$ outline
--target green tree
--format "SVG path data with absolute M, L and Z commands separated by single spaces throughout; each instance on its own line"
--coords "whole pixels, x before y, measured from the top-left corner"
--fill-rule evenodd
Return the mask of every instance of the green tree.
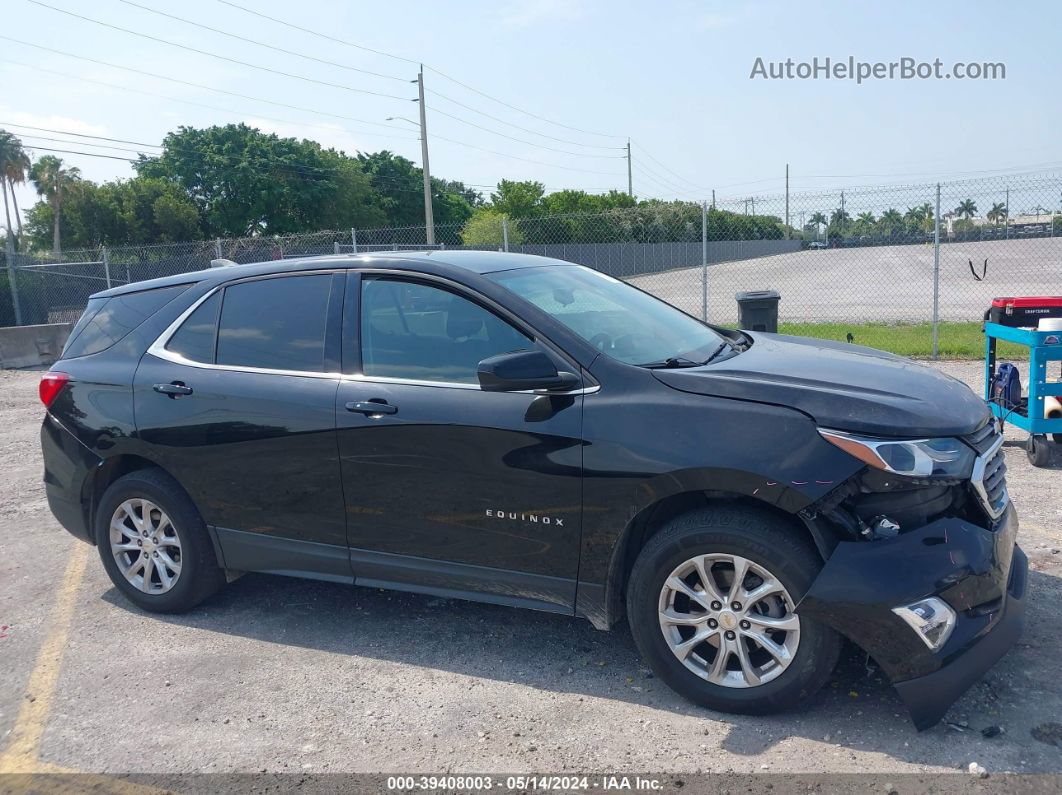
M 179 186 L 198 208 L 203 234 L 210 236 L 236 236 L 262 234 L 283 234 L 321 229 L 380 225 L 387 220 L 359 160 L 332 149 L 324 149 L 316 142 L 267 134 L 241 123 L 198 129 L 184 126 L 164 138 L 162 155 L 142 159 L 135 165 L 139 176 L 168 180 Z
M 77 185 L 81 177 L 80 169 L 73 167 L 65 167 L 61 159 L 52 155 L 46 155 L 38 159 L 31 167 L 29 175 L 39 195 L 43 197 L 52 209 L 53 221 L 53 241 L 52 250 L 57 255 L 61 253 L 60 227 L 62 213 L 62 200 L 65 194 Z
M 385 219 L 378 226 L 399 227 L 424 226 L 423 171 L 411 161 L 384 149 L 372 154 L 360 153 L 357 159 L 370 181 L 370 185 L 377 195 L 378 206 L 384 211 Z M 474 207 L 482 203 L 480 195 L 462 183 L 433 177 L 431 182 L 433 216 L 439 241 L 455 243 L 459 237 L 445 228 L 452 226 L 455 230 L 471 216 Z
M 954 210 L 954 214 L 968 220 L 977 214 L 977 207 L 975 202 L 969 198 L 962 201 Z
M 460 233 L 461 242 L 466 246 L 481 248 L 501 248 L 504 243 L 504 236 L 502 226 L 503 220 L 508 221 L 508 237 L 510 245 L 518 245 L 524 242 L 524 237 L 517 223 L 510 220 L 506 214 L 499 212 L 491 207 L 483 206 L 477 208 L 463 226 Z
M 138 177 L 131 180 L 119 180 L 98 185 L 83 179 L 69 188 L 63 201 L 64 236 L 69 247 L 88 248 L 104 244 L 157 243 L 196 239 L 201 236 L 198 210 L 190 198 L 174 183 L 156 178 Z M 30 242 L 39 248 L 45 248 L 54 220 L 54 210 L 46 203 L 39 203 L 27 213 L 27 229 Z
M 1001 202 L 996 202 L 986 214 L 987 220 L 995 226 L 997 226 L 1005 220 L 1007 215 L 1007 208 L 1005 203 Z
M 884 237 L 890 238 L 902 231 L 904 222 L 903 217 L 896 208 L 890 208 L 882 213 L 878 221 L 878 227 L 880 234 Z
M 13 236 L 8 206 L 8 190 L 10 190 L 12 207 L 14 211 L 17 233 L 13 237 L 17 246 L 22 237 L 23 227 L 14 186 L 25 182 L 31 165 L 30 158 L 23 149 L 20 139 L 5 130 L 0 129 L 0 190 L 2 190 L 7 224 L 7 235 Z
M 542 183 L 535 181 L 512 181 L 503 179 L 497 185 L 496 191 L 490 194 L 490 204 L 496 211 L 507 215 L 513 218 L 527 218 L 541 213 L 544 193 L 544 187 Z

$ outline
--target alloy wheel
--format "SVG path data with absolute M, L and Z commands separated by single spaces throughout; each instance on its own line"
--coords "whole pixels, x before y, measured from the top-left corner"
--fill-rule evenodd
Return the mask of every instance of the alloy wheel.
M 684 666 L 698 676 L 717 685 L 735 688 L 755 687 L 775 679 L 787 669 L 795 656 L 800 637 L 800 619 L 794 612 L 794 602 L 782 583 L 764 567 L 741 556 L 726 554 L 708 554 L 691 558 L 675 568 L 665 581 L 659 596 L 659 624 L 669 648 Z
M 182 561 L 180 537 L 167 514 L 158 506 L 148 499 L 134 498 L 123 501 L 116 509 L 110 522 L 109 537 L 111 550 L 119 569 L 127 581 L 143 593 L 162 594 L 172 589 L 180 576 Z

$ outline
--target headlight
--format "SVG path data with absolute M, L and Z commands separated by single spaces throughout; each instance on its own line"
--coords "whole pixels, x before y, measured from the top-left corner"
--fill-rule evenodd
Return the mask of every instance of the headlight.
M 944 645 L 954 628 L 956 617 L 954 611 L 938 597 L 931 597 L 905 606 L 893 608 L 893 612 L 905 621 L 919 636 L 931 650 L 937 651 Z
M 922 478 L 935 477 L 965 479 L 970 477 L 976 456 L 974 451 L 957 438 L 944 438 L 901 440 L 861 436 L 840 431 L 819 429 L 819 433 L 827 440 L 870 466 L 896 474 Z

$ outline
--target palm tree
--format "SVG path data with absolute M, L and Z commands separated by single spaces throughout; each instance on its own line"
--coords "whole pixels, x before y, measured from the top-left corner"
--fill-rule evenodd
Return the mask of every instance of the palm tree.
M 1000 224 L 1006 217 L 1007 211 L 1005 203 L 999 202 L 995 202 L 986 215 L 987 219 L 995 226 Z
M 890 208 L 883 213 L 878 222 L 879 227 L 884 235 L 890 237 L 903 226 L 903 216 L 894 208 Z
M 972 199 L 969 198 L 962 201 L 954 210 L 955 215 L 968 219 L 977 214 L 977 207 L 975 203 Z
M 10 239 L 15 240 L 12 228 L 10 210 L 8 202 L 8 194 L 9 170 L 11 166 L 19 157 L 19 153 L 23 154 L 20 141 L 17 137 L 5 130 L 0 129 L 0 190 L 2 190 L 5 213 L 7 233 Z M 18 214 L 16 209 L 16 220 Z
M 827 217 L 821 212 L 816 212 L 810 216 L 808 224 L 814 226 L 816 238 L 818 237 L 820 226 L 825 226 L 829 223 Z
M 22 147 L 21 140 L 0 129 L 0 181 L 6 181 L 10 190 L 17 228 L 18 240 L 22 237 L 22 222 L 15 192 L 15 186 L 25 182 L 31 165 L 30 159 Z
M 61 254 L 60 239 L 60 219 L 62 194 L 80 179 L 80 170 L 75 167 L 64 167 L 63 160 L 49 154 L 38 159 L 30 168 L 30 178 L 36 187 L 37 193 L 45 199 L 52 208 L 54 222 L 53 229 L 53 250 L 56 255 Z

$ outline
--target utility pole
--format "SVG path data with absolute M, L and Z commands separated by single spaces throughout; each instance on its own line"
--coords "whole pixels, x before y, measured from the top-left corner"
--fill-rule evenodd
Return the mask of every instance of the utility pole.
M 789 197 L 789 166 L 787 162 L 785 169 L 785 235 L 786 239 L 790 239 L 790 220 Z
M 628 195 L 633 199 L 632 161 L 631 160 L 631 143 L 629 137 L 626 146 L 626 155 L 628 170 Z
M 711 206 L 714 210 L 716 207 L 716 202 L 715 189 L 712 189 L 712 199 Z
M 426 121 L 426 113 L 424 89 L 423 67 L 421 63 L 417 81 L 418 85 L 420 132 L 422 155 L 422 164 L 426 233 L 426 243 L 430 246 L 435 245 L 435 236 L 432 201 Z

